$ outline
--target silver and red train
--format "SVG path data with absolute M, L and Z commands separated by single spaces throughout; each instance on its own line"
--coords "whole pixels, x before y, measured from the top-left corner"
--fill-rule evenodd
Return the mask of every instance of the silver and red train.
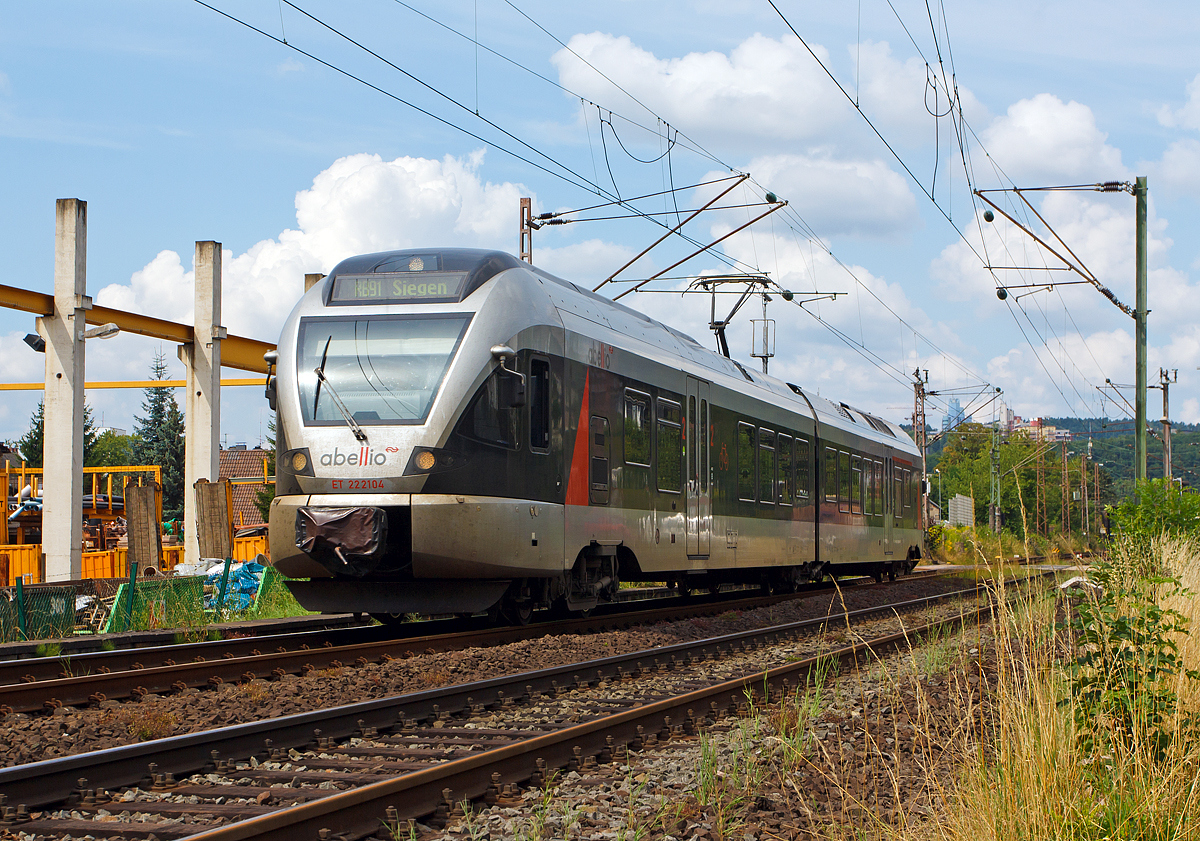
M 268 395 L 277 410 L 277 492 L 270 514 L 271 563 L 287 577 L 299 603 L 312 610 L 366 612 L 378 616 L 496 611 L 521 622 L 542 606 L 584 611 L 612 597 L 621 581 L 669 581 L 686 591 L 742 581 L 785 589 L 829 574 L 893 575 L 910 570 L 921 554 L 919 452 L 898 425 L 745 368 L 662 323 L 500 252 L 465 249 L 419 249 L 358 256 L 342 261 L 298 303 L 283 328 Z

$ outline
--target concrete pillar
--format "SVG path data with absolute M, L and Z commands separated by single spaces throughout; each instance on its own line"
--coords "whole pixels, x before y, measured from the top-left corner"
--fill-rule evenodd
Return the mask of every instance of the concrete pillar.
M 54 283 L 54 313 L 37 319 L 37 329 L 45 340 L 44 443 L 43 447 L 44 491 L 42 535 L 46 581 L 65 581 L 82 577 L 82 546 L 83 448 L 85 361 L 83 334 L 85 327 L 85 311 L 91 307 L 91 300 L 86 295 L 86 202 L 76 199 L 58 199 L 57 204 Z
M 304 291 L 307 292 L 315 285 L 325 278 L 327 275 L 320 273 L 306 273 L 304 276 Z
M 179 346 L 179 357 L 186 367 L 184 512 L 185 558 L 186 563 L 196 563 L 200 561 L 194 484 L 202 478 L 215 483 L 219 477 L 220 420 L 220 340 L 225 337 L 225 330 L 221 325 L 221 243 L 206 241 L 196 243 L 195 260 L 194 339 L 192 344 Z

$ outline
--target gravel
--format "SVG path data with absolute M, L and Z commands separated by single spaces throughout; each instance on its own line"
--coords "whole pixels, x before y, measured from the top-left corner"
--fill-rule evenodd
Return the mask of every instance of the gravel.
M 641 651 L 698 639 L 826 615 L 831 611 L 850 610 L 965 588 L 969 583 L 955 578 L 911 578 L 883 588 L 849 588 L 840 595 L 823 594 L 765 608 L 587 635 L 555 635 L 489 648 L 477 648 L 435 654 L 418 652 L 407 658 L 285 676 L 277 681 L 254 680 L 241 684 L 225 684 L 209 690 L 188 689 L 171 696 L 147 695 L 137 702 L 106 702 L 84 709 L 63 708 L 39 715 L 11 714 L 0 721 L 0 766 L 6 767 L 153 739 L 291 714 L 526 671 L 531 667 L 548 668 L 617 654 Z

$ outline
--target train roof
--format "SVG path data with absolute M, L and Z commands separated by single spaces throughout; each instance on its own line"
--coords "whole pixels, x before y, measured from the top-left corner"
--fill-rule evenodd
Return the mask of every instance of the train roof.
M 757 387 L 791 403 L 810 404 L 822 424 L 833 426 L 906 449 L 914 449 L 912 439 L 896 424 L 856 408 L 809 393 L 798 386 L 758 372 L 752 372 L 738 362 L 705 347 L 688 334 L 653 319 L 639 311 L 531 265 L 503 251 L 467 248 L 423 248 L 381 252 L 351 257 L 340 261 L 330 273 L 326 289 L 332 290 L 339 275 L 402 274 L 434 270 L 466 274 L 457 297 L 460 302 L 498 275 L 510 269 L 523 269 L 560 287 L 562 291 L 553 295 L 561 309 L 563 305 L 587 320 L 686 359 L 708 370 Z

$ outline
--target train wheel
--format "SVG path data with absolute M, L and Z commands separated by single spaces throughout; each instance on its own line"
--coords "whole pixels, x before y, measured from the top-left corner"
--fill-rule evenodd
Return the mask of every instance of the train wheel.
M 709 594 L 713 596 L 719 595 L 720 591 L 720 583 L 710 583 L 707 588 Z
M 407 621 L 408 614 L 402 613 L 375 613 L 370 615 L 372 619 L 379 621 L 382 625 L 391 626 L 403 624 Z
M 889 564 L 887 570 L 887 574 L 889 582 L 894 582 L 897 578 L 897 574 L 896 569 L 894 564 Z
M 691 597 L 692 592 L 692 588 L 686 581 L 681 579 L 676 582 L 676 586 L 675 588 L 679 596 L 686 599 Z
M 510 624 L 520 626 L 525 626 L 529 624 L 532 618 L 534 607 L 532 602 L 521 602 L 523 603 L 509 602 L 504 605 L 503 615 L 504 619 Z
M 874 579 L 877 584 L 882 584 L 884 579 L 884 572 L 881 568 L 877 568 L 872 574 Z

